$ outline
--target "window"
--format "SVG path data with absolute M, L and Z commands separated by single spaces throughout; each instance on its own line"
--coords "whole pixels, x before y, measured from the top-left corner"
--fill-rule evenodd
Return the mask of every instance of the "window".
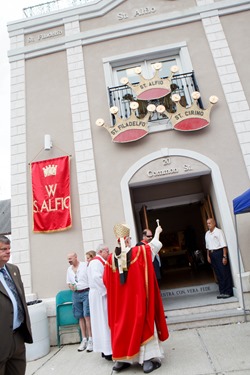
M 123 67 L 113 68 L 114 79 L 115 81 L 115 85 L 119 86 L 121 78 L 126 77 L 129 79 L 130 83 L 135 84 L 139 82 L 138 78 L 139 78 L 137 74 L 135 74 L 134 69 L 137 67 L 141 67 L 142 71 L 142 75 L 146 78 L 150 78 L 154 75 L 155 71 L 153 65 L 156 63 L 162 63 L 162 68 L 160 71 L 160 77 L 163 78 L 170 76 L 170 70 L 171 66 L 176 65 L 180 68 L 180 59 L 176 57 L 172 57 L 174 58 L 166 59 L 162 60 L 162 59 L 157 60 L 149 61 L 144 60 L 137 63 L 124 66 Z
M 155 70 L 153 66 L 156 63 L 161 63 L 162 67 L 159 72 L 160 78 L 165 78 L 169 76 L 171 67 L 175 65 L 179 67 L 179 73 L 174 75 L 172 92 L 178 93 L 181 97 L 181 104 L 185 106 L 192 103 L 191 92 L 198 90 L 192 68 L 191 62 L 187 48 L 186 42 L 182 42 L 174 45 L 155 47 L 150 49 L 133 52 L 103 59 L 106 81 L 108 89 L 109 101 L 110 106 L 117 106 L 119 109 L 119 116 L 123 118 L 127 118 L 131 115 L 130 102 L 137 100 L 135 92 L 129 86 L 121 84 L 121 78 L 127 77 L 131 84 L 138 84 L 140 77 L 134 71 L 135 68 L 140 67 L 142 71 L 142 76 L 146 78 L 150 78 L 154 76 Z M 147 112 L 147 106 L 150 102 L 157 106 L 158 104 L 169 105 L 168 111 L 172 112 L 176 110 L 169 94 L 165 96 L 165 100 L 162 98 L 148 101 L 144 100 L 138 100 L 139 108 L 136 113 L 137 117 L 143 118 Z M 155 112 L 150 118 L 149 127 L 150 132 L 155 131 L 170 129 L 171 125 L 166 115 Z

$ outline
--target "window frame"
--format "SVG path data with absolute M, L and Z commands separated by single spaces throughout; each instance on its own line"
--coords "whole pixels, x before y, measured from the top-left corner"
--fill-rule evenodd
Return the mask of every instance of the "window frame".
M 146 49 L 103 58 L 103 65 L 106 87 L 111 87 L 120 86 L 121 84 L 118 80 L 116 70 L 125 67 L 134 66 L 138 66 L 138 61 L 158 62 L 164 59 L 170 58 L 174 58 L 178 61 L 179 73 L 188 72 L 193 70 L 193 69 L 186 41 L 175 44 L 167 45 L 155 47 L 150 49 Z M 159 120 L 159 122 L 149 123 L 149 132 L 162 131 L 171 129 L 171 125 L 169 121 L 168 122 Z M 107 91 L 107 100 L 109 104 L 108 90 Z M 112 120 L 110 114 L 110 122 Z

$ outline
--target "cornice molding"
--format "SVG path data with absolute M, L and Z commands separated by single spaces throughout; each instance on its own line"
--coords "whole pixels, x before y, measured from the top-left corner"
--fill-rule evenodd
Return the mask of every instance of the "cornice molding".
M 25 33 L 29 33 L 34 31 L 43 30 L 45 24 L 47 28 L 51 28 L 50 24 L 53 24 L 57 26 L 64 24 L 66 20 L 66 22 L 70 22 L 70 19 L 75 17 L 79 18 L 80 21 L 84 20 L 98 17 L 103 16 L 113 9 L 128 0 L 102 0 L 96 4 L 85 6 L 80 6 L 72 7 L 42 15 L 34 17 L 30 17 L 8 23 L 7 26 L 9 33 L 13 32 L 17 30 L 23 29 Z M 35 30 L 32 29 L 35 28 Z
M 73 44 L 80 41 L 82 46 L 136 34 L 160 29 L 198 21 L 216 15 L 221 16 L 235 13 L 237 12 L 250 10 L 250 0 L 244 0 L 238 1 L 230 0 L 226 0 L 203 6 L 196 6 L 183 12 L 177 12 L 158 14 L 147 17 L 114 24 L 92 30 L 79 33 L 70 36 L 66 36 L 46 42 L 42 42 L 15 49 L 11 49 L 8 54 L 10 62 L 20 59 L 19 54 L 24 55 L 27 59 L 37 56 L 54 52 L 65 50 L 69 44 Z M 10 37 L 20 35 L 24 35 L 65 25 L 69 22 L 80 21 L 86 17 L 91 18 L 95 18 L 103 15 L 126 0 L 107 0 L 105 7 L 102 2 L 94 5 L 101 5 L 98 9 L 94 11 L 87 11 L 88 15 L 79 13 L 79 7 L 73 10 L 61 11 L 55 14 L 41 17 L 39 19 L 35 18 L 29 19 L 7 25 Z

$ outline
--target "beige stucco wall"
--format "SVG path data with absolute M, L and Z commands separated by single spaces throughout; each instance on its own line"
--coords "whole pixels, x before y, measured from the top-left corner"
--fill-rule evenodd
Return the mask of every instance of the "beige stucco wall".
M 112 226 L 109 218 L 115 222 L 123 219 L 123 210 L 120 191 L 117 187 L 127 169 L 141 157 L 154 151 L 166 147 L 191 149 L 205 155 L 213 160 L 220 167 L 229 203 L 237 195 L 239 180 L 234 178 L 235 173 L 241 176 L 241 182 L 242 186 L 248 187 L 248 177 L 228 109 L 211 53 L 205 37 L 201 22 L 197 22 L 180 27 L 173 27 L 165 30 L 147 32 L 137 35 L 105 42 L 83 47 L 87 79 L 89 86 L 88 90 L 92 129 L 96 161 L 98 180 L 101 187 L 99 192 L 102 205 L 101 213 L 105 236 L 105 240 L 111 244 L 113 239 Z M 176 43 L 186 41 L 202 96 L 204 106 L 208 106 L 208 99 L 211 94 L 219 96 L 219 102 L 212 110 L 210 127 L 190 134 L 174 131 L 170 131 L 151 134 L 137 142 L 121 145 L 112 143 L 109 134 L 103 129 L 95 126 L 96 118 L 103 117 L 108 124 L 109 117 L 106 87 L 101 84 L 105 79 L 101 59 L 136 50 L 142 46 L 148 48 L 156 45 Z M 97 82 L 98 89 L 96 91 L 95 82 Z
M 235 64 L 245 93 L 248 104 L 250 104 L 249 97 L 250 99 L 250 87 L 248 83 L 248 63 L 250 54 L 249 35 L 249 23 L 250 11 L 246 12 L 241 12 L 237 14 L 237 25 L 235 22 L 236 20 L 235 15 L 230 15 L 221 17 L 221 22 L 224 30 L 227 36 L 227 40 L 234 59 Z M 237 215 L 237 223 L 239 246 L 243 255 L 243 262 L 245 269 L 249 270 L 250 268 L 249 248 L 250 238 L 250 233 L 246 229 L 249 225 L 250 214 Z M 233 197 L 237 196 L 249 188 L 249 180 L 242 179 L 242 177 L 239 172 L 237 165 L 228 172 L 232 174 L 232 179 L 229 188 L 236 192 Z M 241 187 L 243 183 L 243 188 Z
M 184 9 L 188 9 L 196 6 L 196 0 L 175 1 L 157 0 L 152 1 L 148 0 L 137 0 L 135 1 L 126 1 L 116 7 L 100 17 L 99 16 L 94 23 L 92 19 L 84 20 L 81 24 L 81 31 L 86 32 L 96 29 L 96 21 L 98 22 L 98 28 L 104 28 L 108 29 L 112 25 L 114 26 L 121 23 L 138 22 L 138 24 L 143 20 L 161 15 L 164 13 L 176 12 L 176 15 Z
M 67 253 L 76 251 L 82 259 L 83 255 L 83 250 L 79 212 L 79 198 L 77 186 L 72 125 L 66 56 L 66 52 L 60 52 L 32 59 L 26 61 L 26 87 L 27 109 L 27 157 L 30 162 L 35 161 L 53 158 L 65 155 L 71 155 L 71 191 L 72 213 L 72 228 L 62 232 L 57 232 L 52 234 L 32 233 L 32 209 L 31 184 L 30 177 L 28 182 L 29 210 L 29 223 L 31 266 L 34 271 L 32 275 L 33 292 L 41 296 L 52 297 L 59 290 L 66 287 Z M 50 134 L 53 145 L 52 150 L 43 151 L 45 134 Z M 38 150 L 43 150 L 39 155 Z
M 80 22 L 81 35 L 74 31 L 64 39 L 64 33 L 47 41 L 24 43 L 28 57 L 25 61 L 26 139 L 27 158 L 28 210 L 32 289 L 40 298 L 54 296 L 57 291 L 66 287 L 65 278 L 67 265 L 66 256 L 69 251 L 77 251 L 82 259 L 84 255 L 77 183 L 75 153 L 72 126 L 68 68 L 65 48 L 83 44 L 82 50 L 86 76 L 88 104 L 90 115 L 102 224 L 104 239 L 112 249 L 115 243 L 112 224 L 125 219 L 120 184 L 124 175 L 130 167 L 143 157 L 162 148 L 174 148 L 194 151 L 209 158 L 219 166 L 229 205 L 232 214 L 232 199 L 249 187 L 249 180 L 245 164 L 213 57 L 201 21 L 191 22 L 191 17 L 186 24 L 150 30 L 150 22 L 165 14 L 167 19 L 173 13 L 179 19 L 184 6 L 191 9 L 196 5 L 196 0 L 174 1 L 157 0 L 153 2 L 140 0 L 123 2 L 118 6 L 102 16 Z M 218 95 L 219 101 L 212 111 L 210 126 L 203 130 L 187 134 L 171 130 L 150 134 L 139 141 L 127 144 L 114 144 L 105 129 L 95 126 L 96 118 L 103 117 L 108 124 L 110 120 L 106 83 L 103 67 L 103 59 L 110 57 L 183 42 L 187 42 L 187 47 L 200 89 L 204 106 L 208 105 L 209 95 Z M 71 154 L 71 175 L 73 227 L 68 231 L 51 234 L 32 234 L 32 211 L 31 186 L 28 163 L 34 160 L 59 156 L 63 154 Z M 249 96 L 250 87 L 247 82 L 249 47 L 247 36 L 249 12 L 222 16 L 221 21 L 247 97 Z M 239 232 L 245 269 L 250 270 L 250 258 L 248 254 L 249 235 L 248 226 L 248 214 L 239 218 Z M 39 36 L 39 28 L 45 32 L 46 20 L 37 19 L 35 28 L 27 26 L 26 36 Z M 64 18 L 61 12 L 56 25 L 51 20 L 56 19 L 56 15 L 48 16 L 49 30 L 63 29 Z M 44 135 L 50 133 L 54 145 L 51 151 L 43 151 L 37 155 L 43 147 Z M 103 33 L 103 40 L 90 43 L 89 39 L 96 30 Z M 220 218 L 216 194 L 211 185 L 211 190 L 204 186 L 210 192 L 218 217 Z M 146 7 L 156 10 L 135 18 L 135 12 Z M 63 51 L 51 53 L 49 49 L 55 46 Z M 119 19 L 118 13 L 128 14 L 128 18 Z M 130 34 L 121 37 L 121 27 Z M 232 27 L 232 23 L 241 25 L 246 32 L 242 32 L 242 28 Z M 137 33 L 137 27 L 145 24 L 144 30 Z M 41 55 L 32 56 L 32 47 L 34 54 L 41 48 Z M 72 17 L 72 24 L 77 22 L 78 18 Z M 44 56 L 42 50 L 48 48 Z
M 240 77 L 242 85 L 246 94 L 246 98 L 249 104 L 250 92 L 250 88 L 248 83 L 248 79 L 249 71 L 247 62 L 248 62 L 250 54 L 250 46 L 248 41 L 250 35 L 249 28 L 250 10 L 245 12 L 241 12 L 237 14 L 237 25 L 235 22 L 235 15 L 230 15 L 221 17 L 221 22 L 224 30 L 227 36 L 228 43 L 231 51 L 233 55 L 234 61 L 237 68 L 237 71 Z

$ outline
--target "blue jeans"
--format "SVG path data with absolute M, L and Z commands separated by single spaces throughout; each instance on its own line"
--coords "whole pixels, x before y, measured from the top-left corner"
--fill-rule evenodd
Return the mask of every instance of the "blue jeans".
M 90 316 L 89 299 L 89 290 L 78 293 L 79 292 L 73 292 L 73 313 L 75 318 L 78 319 L 85 317 L 89 317 Z

